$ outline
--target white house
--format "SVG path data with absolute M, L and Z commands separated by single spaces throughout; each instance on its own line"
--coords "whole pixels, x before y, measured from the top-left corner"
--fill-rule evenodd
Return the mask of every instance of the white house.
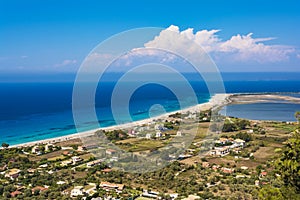
M 236 147 L 244 147 L 245 145 L 245 141 L 240 139 L 236 139 L 232 142 L 234 143 Z
M 253 133 L 254 132 L 253 129 L 251 129 L 246 132 L 248 133 Z
M 71 197 L 75 197 L 79 196 L 84 195 L 84 191 L 83 188 L 85 187 L 81 186 L 75 186 L 74 189 L 71 190 L 71 194 L 70 195 Z
M 151 139 L 151 134 L 149 133 L 146 134 L 146 139 Z
M 53 147 L 55 145 L 51 144 L 47 144 L 46 146 L 45 144 L 45 151 L 49 151 L 51 149 L 48 147 Z
M 182 132 L 180 131 L 179 130 L 176 134 L 176 136 L 181 137 L 182 136 Z
M 155 137 L 158 138 L 162 137 L 162 133 L 160 131 L 156 132 L 156 133 Z
M 215 149 L 211 151 L 210 150 L 210 155 L 223 156 L 227 155 L 230 151 L 230 148 L 225 146 L 226 147 L 215 147 Z
M 159 193 L 154 191 L 150 191 L 144 190 L 142 194 L 143 197 L 156 198 L 158 198 Z
M 83 160 L 78 156 L 73 156 L 72 158 L 73 164 L 75 164 Z
M 40 150 L 39 146 L 36 146 L 32 147 L 32 152 L 33 154 L 37 154 L 41 151 Z

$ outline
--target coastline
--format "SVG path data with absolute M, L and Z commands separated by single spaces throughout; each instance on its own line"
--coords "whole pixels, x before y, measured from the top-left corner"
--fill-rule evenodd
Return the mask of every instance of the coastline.
M 71 140 L 76 139 L 78 139 L 92 135 L 97 131 L 99 130 L 103 130 L 108 131 L 117 129 L 128 128 L 144 124 L 160 119 L 164 119 L 168 117 L 169 115 L 174 114 L 178 112 L 184 113 L 186 112 L 190 112 L 202 110 L 206 110 L 211 109 L 215 107 L 220 107 L 230 102 L 228 102 L 228 101 L 233 94 L 229 94 L 225 93 L 226 94 L 216 94 L 212 96 L 211 97 L 208 102 L 203 103 L 193 106 L 179 110 L 166 113 L 163 114 L 158 116 L 145 119 L 131 122 L 129 123 L 116 125 L 107 127 L 99 128 L 81 132 L 71 134 L 47 139 L 40 140 L 12 145 L 8 147 L 11 148 L 16 148 L 21 147 L 32 146 L 40 144 L 55 143 Z

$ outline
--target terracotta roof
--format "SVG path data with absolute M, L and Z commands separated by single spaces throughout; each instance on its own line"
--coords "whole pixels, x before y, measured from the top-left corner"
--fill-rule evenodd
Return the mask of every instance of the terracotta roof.
M 262 177 L 263 176 L 266 176 L 268 174 L 266 173 L 268 172 L 265 171 L 261 172 Z
M 107 173 L 112 171 L 112 169 L 107 168 L 100 171 Z
M 31 189 L 32 191 L 33 192 L 37 190 L 42 191 L 44 191 L 48 189 L 41 186 L 37 186 Z
M 10 193 L 11 197 L 15 197 L 20 194 L 21 194 L 23 193 L 19 191 L 15 191 Z

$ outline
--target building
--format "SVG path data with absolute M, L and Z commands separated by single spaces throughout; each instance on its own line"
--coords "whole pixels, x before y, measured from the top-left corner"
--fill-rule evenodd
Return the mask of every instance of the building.
M 86 151 L 86 147 L 82 146 L 78 146 L 77 151 L 81 152 Z
M 215 143 L 219 144 L 224 145 L 230 142 L 229 139 L 225 138 L 218 138 L 220 139 L 215 142 Z
M 55 183 L 58 185 L 62 185 L 67 183 L 64 181 L 59 181 Z
M 251 129 L 246 132 L 248 133 L 253 133 L 254 131 L 255 130 Z
M 106 152 L 107 155 L 114 155 L 118 152 L 116 150 L 112 149 L 107 149 Z
M 39 146 L 36 146 L 32 147 L 32 152 L 33 154 L 37 154 L 40 153 L 40 149 Z
M 19 173 L 22 171 L 16 168 L 12 168 L 14 169 L 10 169 L 5 175 L 5 177 L 8 177 L 12 179 L 13 180 L 19 177 Z
M 71 197 L 75 197 L 84 195 L 84 191 L 83 188 L 85 187 L 81 186 L 75 186 L 71 191 L 70 195 Z
M 100 165 L 103 161 L 103 159 L 99 159 L 97 160 L 91 161 L 86 164 L 87 167 L 92 167 L 98 165 Z
M 149 132 L 147 135 L 146 133 L 146 139 L 151 139 L 151 135 L 152 136 Z
M 159 192 L 151 191 L 144 190 L 142 194 L 143 197 L 153 198 L 157 199 L 159 194 Z
M 236 148 L 237 147 L 244 147 L 245 145 L 245 141 L 240 139 L 235 139 L 233 142 Z
M 210 151 L 210 155 L 215 156 L 224 156 L 228 154 L 229 154 L 230 150 L 230 148 L 225 146 L 226 147 L 215 147 L 215 149 Z
M 176 134 L 176 136 L 181 137 L 182 136 L 182 132 L 180 131 L 179 130 Z
M 51 150 L 52 149 L 54 145 L 52 144 L 46 144 L 45 146 L 45 150 L 46 152 Z
M 48 188 L 40 186 L 37 186 L 31 189 L 33 195 L 37 190 L 39 193 L 43 191 L 48 190 Z
M 194 195 L 190 195 L 186 198 L 183 198 L 183 200 L 197 200 L 202 198 L 199 196 Z
M 21 192 L 17 190 L 18 191 L 11 192 L 10 194 L 12 198 L 16 197 L 21 194 L 23 193 Z
M 156 132 L 156 133 L 155 137 L 158 138 L 162 137 L 162 133 L 160 131 Z
M 61 162 L 61 166 L 67 166 L 72 164 L 74 162 L 71 160 L 66 160 Z
M 265 178 L 263 177 L 267 176 L 268 173 L 266 171 L 262 171 L 259 176 L 259 178 Z
M 124 184 L 116 184 L 108 182 L 101 182 L 100 185 L 100 187 L 107 191 L 115 190 L 116 192 L 120 193 L 122 192 L 124 188 Z
M 73 156 L 72 159 L 73 164 L 75 164 L 83 160 L 78 156 Z
M 224 167 L 222 168 L 221 169 L 221 170 L 223 173 L 230 174 L 234 172 L 234 169 Z

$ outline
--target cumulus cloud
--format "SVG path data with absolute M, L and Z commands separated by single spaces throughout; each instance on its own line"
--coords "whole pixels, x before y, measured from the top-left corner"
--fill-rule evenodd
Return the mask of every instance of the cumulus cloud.
M 233 36 L 229 39 L 225 41 L 219 38 L 217 34 L 220 30 L 201 30 L 194 33 L 194 30 L 191 28 L 181 31 L 178 26 L 171 25 L 171 26 L 161 32 L 159 36 L 155 37 L 152 41 L 147 42 L 145 45 L 146 48 L 160 48 L 173 49 L 177 51 L 181 49 L 185 49 L 185 51 L 189 51 L 189 53 L 198 56 L 197 53 L 200 53 L 194 48 L 190 48 L 190 43 L 188 40 L 199 45 L 208 53 L 215 59 L 219 59 L 231 61 L 253 61 L 261 63 L 271 63 L 283 61 L 288 60 L 291 54 L 295 52 L 294 48 L 290 46 L 278 45 L 268 45 L 263 42 L 273 40 L 276 38 L 267 37 L 269 38 L 254 38 L 252 32 L 246 35 L 242 35 L 238 34 Z
M 67 59 L 65 60 L 60 63 L 54 65 L 54 67 L 61 67 L 68 66 L 74 64 L 78 63 L 76 62 L 78 61 L 74 59 L 74 60 Z

